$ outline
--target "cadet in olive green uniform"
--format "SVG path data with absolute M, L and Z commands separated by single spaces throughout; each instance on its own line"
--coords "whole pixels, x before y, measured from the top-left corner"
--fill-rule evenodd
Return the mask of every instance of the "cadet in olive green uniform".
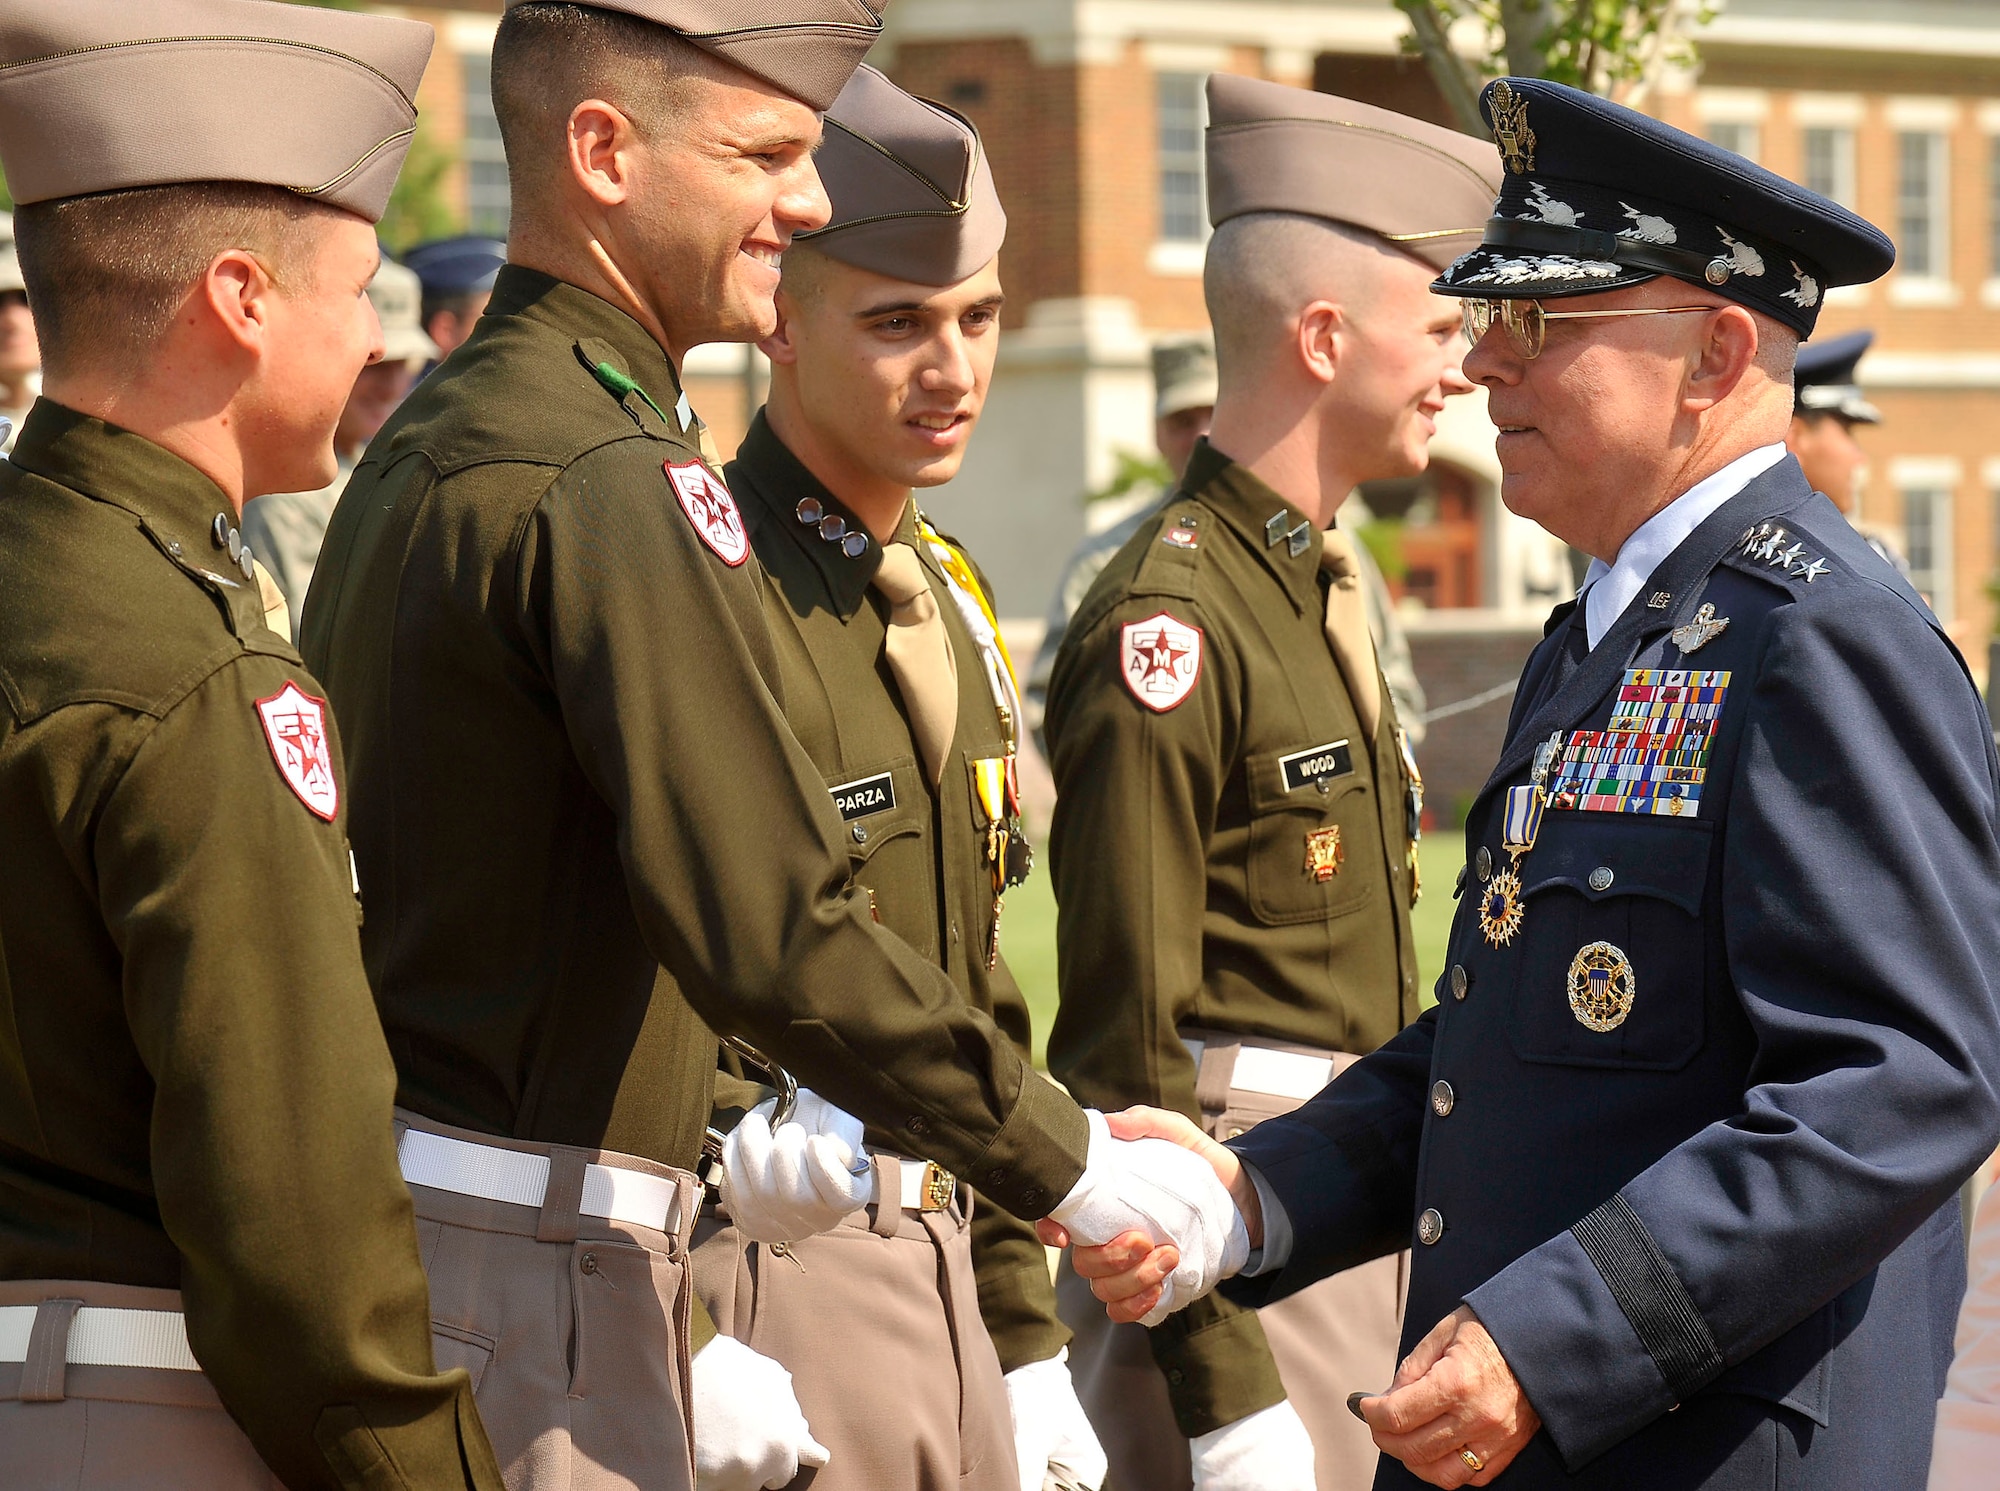
M 1206 1166 L 1169 1144 L 1118 1144 L 1030 1069 L 991 1019 L 969 1007 L 937 965 L 871 921 L 820 773 L 785 725 L 761 576 L 733 495 L 701 458 L 674 362 L 693 344 L 769 332 L 776 251 L 827 216 L 810 155 L 819 121 L 876 33 L 849 0 L 767 7 L 760 25 L 683 37 L 713 6 L 629 0 L 631 15 L 532 3 L 509 9 L 496 36 L 493 85 L 514 179 L 513 255 L 473 336 L 398 410 L 352 476 L 331 524 L 306 606 L 304 649 L 327 682 L 350 744 L 354 841 L 370 902 L 362 943 L 400 1077 L 404 1175 L 414 1185 L 439 1328 L 481 1367 L 479 1404 L 511 1482 L 664 1486 L 685 1483 L 691 1453 L 706 1488 L 781 1484 L 817 1452 L 781 1367 L 715 1331 L 683 1288 L 694 1162 L 711 1103 L 718 1029 L 748 1037 L 846 1109 L 884 1125 L 1019 1215 L 1080 1217 L 1095 1231 L 1142 1224 L 1127 1199 L 1158 1185 L 1219 1188 Z M 691 1445 L 660 1428 L 686 1422 Z
M 726 473 L 763 566 L 788 718 L 842 817 L 856 879 L 881 923 L 949 973 L 962 998 L 994 1015 L 1024 1057 L 1030 1052 L 1029 1011 L 998 947 L 1002 892 L 1027 866 L 1013 782 L 1019 694 L 981 575 L 914 507 L 911 485 L 937 486 L 955 473 L 983 403 L 998 342 L 1001 293 L 996 261 L 1007 223 L 973 126 L 861 67 L 830 111 L 818 161 L 833 219 L 789 249 L 772 353 L 772 396 Z M 697 1244 L 696 1284 L 722 1326 L 784 1362 L 832 1463 L 813 1480 L 816 1491 L 962 1486 L 1040 1491 L 1051 1462 L 1098 1485 L 1103 1463 L 1069 1382 L 1045 1251 L 1030 1225 L 938 1175 L 926 1186 L 904 1135 L 871 1129 L 867 1144 L 888 1178 L 914 1170 L 911 1202 L 884 1193 L 833 1231 L 791 1245 L 803 1275 L 764 1261 L 734 1224 Z M 900 585 L 913 586 L 948 649 L 929 673 L 892 649 Z M 850 507 L 786 443 L 819 456 Z M 945 723 L 933 741 L 923 706 L 934 699 Z
M 1447 394 L 1466 391 L 1447 305 L 1427 293 L 1427 278 L 1484 219 L 1499 161 L 1486 143 L 1342 100 L 1219 73 L 1210 81 L 1210 203 L 1217 225 L 1206 280 L 1222 375 L 1213 440 L 1197 448 L 1179 491 L 1112 561 L 1081 607 L 1055 666 L 1046 718 L 1058 793 L 1051 846 L 1060 910 L 1061 1007 L 1049 1045 L 1051 1069 L 1085 1103 L 1108 1108 L 1141 1102 L 1181 1111 L 1222 1137 L 1310 1098 L 1341 1067 L 1385 1041 L 1418 1013 L 1409 921 L 1419 787 L 1371 644 L 1354 540 L 1329 523 L 1354 483 L 1421 471 L 1431 423 Z M 1393 1257 L 1354 1271 L 1261 1315 L 1209 1298 L 1151 1330 L 1110 1325 L 1080 1279 L 1062 1280 L 1079 1385 L 1121 1485 L 1277 1491 L 1366 1485 L 1377 1452 L 1343 1405 L 1347 1392 L 1389 1380 L 1399 1333 L 1399 1263 Z
M 377 259 L 374 231 L 404 153 L 433 33 L 419 23 L 233 0 L 68 0 L 3 0 L 0 20 L 0 157 L 18 200 L 21 261 L 49 337 L 49 384 L 0 470 L 0 1182 L 0 1481 L 10 1487 L 197 1491 L 248 1488 L 501 1488 L 464 1373 L 436 1371 L 408 1192 L 397 1174 L 390 1129 L 393 1073 L 361 965 L 337 742 L 314 683 L 290 645 L 267 629 L 237 520 L 245 495 L 326 477 L 338 390 L 383 344 L 361 291 Z M 276 183 L 334 181 L 312 203 Z

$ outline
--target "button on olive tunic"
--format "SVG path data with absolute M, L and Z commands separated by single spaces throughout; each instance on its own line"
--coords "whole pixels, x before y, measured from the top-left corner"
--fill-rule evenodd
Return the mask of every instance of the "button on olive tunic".
M 721 498 L 677 498 L 674 474 L 700 489 L 700 455 L 674 413 L 679 383 L 663 351 L 630 317 L 593 295 L 530 270 L 508 267 L 473 338 L 421 385 L 371 446 L 335 512 L 306 609 L 304 647 L 327 681 L 351 750 L 354 839 L 369 913 L 362 942 L 408 1107 L 445 1123 L 523 1139 L 602 1147 L 689 1168 L 709 1111 L 717 1047 L 703 1022 L 744 1035 L 838 1105 L 885 1126 L 1026 1216 L 1046 1213 L 1077 1179 L 1088 1136 L 1080 1112 L 1026 1067 L 1007 1038 L 920 953 L 875 925 L 848 881 L 847 836 L 819 772 L 784 722 L 760 570 Z
M 413 1486 L 499 1485 L 463 1372 L 434 1371 L 425 1284 L 391 1136 L 392 1069 L 363 974 L 343 817 L 321 818 L 282 776 L 257 707 L 288 688 L 321 693 L 291 647 L 265 628 L 258 593 L 211 543 L 211 525 L 229 503 L 208 478 L 146 439 L 42 401 L 0 471 L 0 1279 L 95 1281 L 181 1291 L 191 1347 L 230 1412 L 271 1467 L 292 1487 L 376 1486 L 384 1450 Z M 340 746 L 326 729 L 336 782 Z
M 1197 1026 L 1362 1054 L 1382 1044 L 1417 1013 L 1416 969 L 1410 941 L 1405 784 L 1386 690 L 1376 739 L 1364 741 L 1342 673 L 1325 639 L 1320 533 L 1263 482 L 1202 442 L 1177 495 L 1141 528 L 1094 585 L 1060 649 L 1045 717 L 1058 793 L 1050 850 L 1059 906 L 1061 1007 L 1048 1045 L 1051 1069 L 1085 1105 L 1114 1109 L 1143 1101 L 1199 1117 L 1193 1064 L 1178 1029 Z M 1213 1297 L 1170 1318 L 1152 1336 L 1184 1433 L 1205 1433 L 1284 1396 L 1255 1316 Z M 1161 711 L 1142 702 L 1127 681 L 1126 630 L 1162 615 L 1200 632 L 1198 669 L 1182 700 Z M 1328 829 L 1338 829 L 1339 868 L 1322 880 L 1313 874 L 1309 835 L 1330 854 Z
M 985 848 L 987 819 L 974 785 L 972 762 L 1008 755 L 982 659 L 929 547 L 918 535 L 913 505 L 896 535 L 919 553 L 957 660 L 959 708 L 950 756 L 937 790 L 925 780 L 898 687 L 884 655 L 888 602 L 871 584 L 882 555 L 874 540 L 855 558 L 798 521 L 795 509 L 808 496 L 865 531 L 781 442 L 760 414 L 726 476 L 744 509 L 755 551 L 765 567 L 788 719 L 830 790 L 862 783 L 841 796 L 855 881 L 870 893 L 882 924 L 944 968 L 964 999 L 993 1015 L 1025 1058 L 1030 1050 L 1029 1010 L 1003 956 L 989 972 L 985 953 L 995 904 Z M 1069 1335 L 1057 1319 L 1044 1250 L 1029 1225 L 982 1200 L 972 1223 L 981 1312 L 1006 1370 L 1057 1354 Z M 875 1129 L 869 1142 L 891 1150 L 907 1150 L 908 1139 Z M 887 791 L 873 782 L 887 773 Z

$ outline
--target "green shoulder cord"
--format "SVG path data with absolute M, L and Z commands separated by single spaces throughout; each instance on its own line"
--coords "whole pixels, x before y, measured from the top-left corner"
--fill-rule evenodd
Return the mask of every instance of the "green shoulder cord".
M 634 393 L 670 428 L 684 431 L 684 426 L 676 419 L 672 420 L 637 382 L 608 363 L 600 361 L 593 366 L 592 371 L 599 382 L 622 401 L 627 396 Z

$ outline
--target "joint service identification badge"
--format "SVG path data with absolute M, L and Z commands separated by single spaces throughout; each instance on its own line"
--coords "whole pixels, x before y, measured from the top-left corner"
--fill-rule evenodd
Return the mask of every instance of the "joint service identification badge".
M 1601 941 L 1588 944 L 1578 951 L 1569 969 L 1567 983 L 1569 1004 L 1577 1020 L 1589 1029 L 1603 1034 L 1612 1031 L 1623 1023 L 1631 1011 L 1637 991 L 1633 966 L 1623 950 Z

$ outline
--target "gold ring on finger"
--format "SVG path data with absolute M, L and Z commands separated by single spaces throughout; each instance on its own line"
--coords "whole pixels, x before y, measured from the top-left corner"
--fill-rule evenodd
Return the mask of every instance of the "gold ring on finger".
M 1462 1447 L 1458 1452 L 1459 1456 L 1474 1473 L 1482 1472 L 1486 1465 L 1480 1456 L 1469 1447 Z

